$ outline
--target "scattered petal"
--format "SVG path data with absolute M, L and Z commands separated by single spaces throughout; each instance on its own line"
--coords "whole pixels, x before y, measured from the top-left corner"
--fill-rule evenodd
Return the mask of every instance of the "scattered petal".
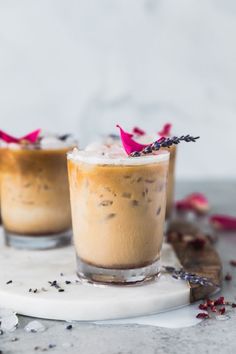
M 184 198 L 184 199 L 177 201 L 175 205 L 177 209 L 182 210 L 192 210 L 198 213 L 203 214 L 207 213 L 209 210 L 209 204 L 208 200 L 203 194 L 199 193 L 192 193 Z
M 230 263 L 231 266 L 236 267 L 236 260 L 231 260 Z
M 164 124 L 164 125 L 161 131 L 158 132 L 158 133 L 161 137 L 165 137 L 170 136 L 170 132 L 172 127 L 172 124 L 168 123 Z
M 224 305 L 225 303 L 225 298 L 222 296 L 217 299 L 213 301 L 213 303 L 215 306 Z
M 220 315 L 224 315 L 226 311 L 225 307 L 223 307 L 218 310 L 220 314 Z
M 142 136 L 146 134 L 146 132 L 140 128 L 135 126 L 132 131 L 133 134 L 138 136 Z
M 187 198 L 189 202 L 192 207 L 196 212 L 203 213 L 203 214 L 208 212 L 209 210 L 209 204 L 208 200 L 205 196 L 204 194 L 200 193 L 191 193 Z
M 236 218 L 234 217 L 229 216 L 225 215 L 215 214 L 217 215 L 213 215 L 210 217 L 210 221 L 215 228 L 220 230 L 229 231 L 235 231 L 236 229 Z
M 205 310 L 206 311 L 208 307 L 207 303 L 203 303 L 205 304 L 200 304 L 199 307 L 200 310 Z
M 196 318 L 201 319 L 209 319 L 209 317 L 208 313 L 202 312 L 200 313 L 198 313 L 196 317 Z
M 168 123 L 166 123 L 163 127 L 161 131 L 157 133 L 162 137 L 166 137 L 170 136 L 171 128 L 172 128 L 172 124 Z
M 46 327 L 40 322 L 36 320 L 32 320 L 34 321 L 30 321 L 24 328 L 26 332 L 36 333 L 39 332 L 44 332 L 46 329 Z
M 226 280 L 224 281 L 231 281 L 232 279 L 232 275 L 228 273 L 226 274 L 224 279 Z
M 205 238 L 200 236 L 197 236 L 192 240 L 187 243 L 196 250 L 203 250 L 206 244 L 206 240 Z
M 175 202 L 175 206 L 177 210 L 182 210 L 182 211 L 186 210 L 184 211 L 192 210 L 192 207 L 188 200 L 184 199 L 180 200 L 179 200 Z

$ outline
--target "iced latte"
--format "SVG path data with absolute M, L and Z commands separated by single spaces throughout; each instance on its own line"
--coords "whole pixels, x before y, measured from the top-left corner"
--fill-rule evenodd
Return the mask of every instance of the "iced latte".
M 127 157 L 117 146 L 114 152 L 79 151 L 75 150 L 68 154 L 68 165 L 74 241 L 77 257 L 77 272 L 80 277 L 91 281 L 109 283 L 133 283 L 153 278 L 159 273 L 159 265 L 160 253 L 162 245 L 166 203 L 166 188 L 168 168 L 169 152 L 163 151 L 155 155 L 136 158 Z
M 41 138 L 36 144 L 9 144 L 8 148 L 5 150 L 1 186 L 1 199 L 2 219 L 6 235 L 6 240 L 7 244 L 18 248 L 35 249 L 45 249 L 57 247 L 69 243 L 71 234 L 71 216 L 69 198 L 69 192 L 66 157 L 66 154 L 73 144 L 55 137 L 50 138 Z

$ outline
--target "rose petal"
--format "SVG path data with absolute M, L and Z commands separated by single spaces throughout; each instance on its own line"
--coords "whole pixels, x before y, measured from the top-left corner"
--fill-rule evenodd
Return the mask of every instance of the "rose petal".
M 192 207 L 188 200 L 184 199 L 181 200 L 177 201 L 176 200 L 175 205 L 176 209 L 181 210 L 192 210 Z
M 186 197 L 186 198 L 189 202 L 194 210 L 200 212 L 205 212 L 209 211 L 209 203 L 207 198 L 201 193 L 193 193 Z
M 226 274 L 224 279 L 226 280 L 224 281 L 231 281 L 232 279 L 232 275 L 228 273 Z
M 140 144 L 136 142 L 132 139 L 133 135 L 133 134 L 128 133 L 123 130 L 118 124 L 117 126 L 120 130 L 120 136 L 123 146 L 125 150 L 128 155 L 135 151 L 140 151 L 144 149 L 147 145 Z
M 170 136 L 171 128 L 172 128 L 172 124 L 168 123 L 164 124 L 164 125 L 161 131 L 157 133 L 162 137 L 166 137 Z
M 8 143 L 18 143 L 22 140 L 26 140 L 31 143 L 35 143 L 38 138 L 39 135 L 41 131 L 41 129 L 38 129 L 20 138 L 17 138 L 10 135 L 1 130 L 0 131 L 0 139 L 1 139 Z
M 37 140 L 41 131 L 41 129 L 38 129 L 28 134 L 21 138 L 19 139 L 22 140 L 26 140 L 31 143 L 35 143 Z
M 214 300 L 214 304 L 215 306 L 224 305 L 225 303 L 225 298 L 222 296 L 218 298 L 219 299 Z
M 203 194 L 199 193 L 193 193 L 183 198 L 185 199 L 180 200 L 175 203 L 176 208 L 180 210 L 193 210 L 199 213 L 205 213 L 209 211 L 209 203 L 207 199 Z
M 231 231 L 235 231 L 236 229 L 236 218 L 231 216 L 216 214 L 218 215 L 213 215 L 210 217 L 210 221 L 213 225 L 216 228 L 222 230 Z
M 146 132 L 140 128 L 135 126 L 132 131 L 133 134 L 135 135 L 142 136 L 146 134 Z
M 226 311 L 225 307 L 223 307 L 219 309 L 219 311 L 220 315 L 226 314 L 225 313 Z
M 18 143 L 19 141 L 19 139 L 12 136 L 6 133 L 1 130 L 0 131 L 0 139 L 1 139 L 6 142 L 9 143 Z
M 201 312 L 203 313 L 198 313 L 196 317 L 196 318 L 201 319 L 208 319 L 209 317 L 208 313 Z

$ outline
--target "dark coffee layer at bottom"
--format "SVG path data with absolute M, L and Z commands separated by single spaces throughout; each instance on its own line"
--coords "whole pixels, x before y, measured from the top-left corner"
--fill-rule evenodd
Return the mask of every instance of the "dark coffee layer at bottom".
M 130 269 L 113 269 L 101 268 L 88 264 L 83 261 L 77 256 L 77 274 L 79 278 L 83 281 L 91 283 L 109 284 L 120 285 L 124 285 L 128 284 L 130 285 L 143 282 L 149 281 L 154 279 L 159 276 L 160 270 L 160 261 L 158 260 L 151 264 L 143 267 Z
M 58 248 L 63 247 L 70 244 L 71 242 L 72 231 L 70 230 L 55 234 L 43 235 L 42 236 L 38 235 L 29 235 L 25 236 L 16 234 L 5 230 L 4 235 L 5 233 L 5 241 L 6 245 L 15 248 L 19 249 L 36 250 L 42 250 Z

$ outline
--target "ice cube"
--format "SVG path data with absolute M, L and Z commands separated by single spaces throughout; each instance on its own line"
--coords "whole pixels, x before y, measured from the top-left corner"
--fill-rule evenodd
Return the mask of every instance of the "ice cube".
M 10 332 L 16 331 L 15 330 L 18 324 L 18 318 L 16 314 L 13 310 L 7 309 L 0 309 L 0 327 L 3 331 Z
M 46 330 L 46 327 L 40 322 L 36 320 L 32 320 L 34 321 L 31 321 L 25 326 L 24 330 L 27 332 L 35 333 L 40 332 L 42 332 Z

